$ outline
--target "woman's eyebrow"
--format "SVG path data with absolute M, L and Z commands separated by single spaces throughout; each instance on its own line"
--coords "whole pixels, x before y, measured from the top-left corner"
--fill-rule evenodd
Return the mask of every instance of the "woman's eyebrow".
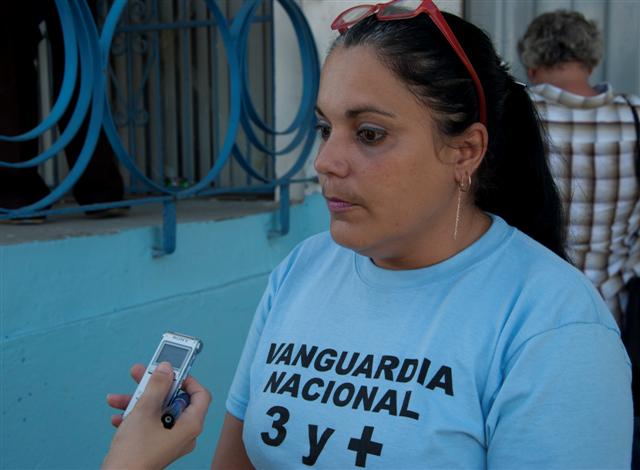
M 345 114 L 346 117 L 351 119 L 356 117 L 361 114 L 370 113 L 379 114 L 388 117 L 394 118 L 397 116 L 390 112 L 383 110 L 371 105 L 363 105 L 346 111 Z
M 355 108 L 349 109 L 345 111 L 345 115 L 348 119 L 352 119 L 356 117 L 361 114 L 370 113 L 379 114 L 388 117 L 394 118 L 397 116 L 390 112 L 382 110 L 374 106 L 370 105 L 363 105 Z M 317 105 L 315 108 L 316 113 L 322 117 L 327 117 Z

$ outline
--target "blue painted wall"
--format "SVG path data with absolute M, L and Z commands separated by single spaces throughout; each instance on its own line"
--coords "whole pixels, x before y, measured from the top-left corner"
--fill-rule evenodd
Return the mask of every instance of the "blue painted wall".
M 148 361 L 163 331 L 174 330 L 202 337 L 205 346 L 192 371 L 213 393 L 213 402 L 195 452 L 171 468 L 208 468 L 224 413 L 224 401 L 249 325 L 270 271 L 300 240 L 327 228 L 328 217 L 322 198 L 317 195 L 292 208 L 291 232 L 285 237 L 269 239 L 267 234 L 274 224 L 275 214 L 267 213 L 229 220 L 193 223 L 178 226 L 178 249 L 172 256 L 152 258 L 155 231 L 149 227 L 112 234 L 5 246 L 0 247 L 0 468 L 99 468 L 114 431 L 109 422 L 111 411 L 104 398 L 108 392 L 132 392 L 136 386 L 128 374 L 130 364 Z

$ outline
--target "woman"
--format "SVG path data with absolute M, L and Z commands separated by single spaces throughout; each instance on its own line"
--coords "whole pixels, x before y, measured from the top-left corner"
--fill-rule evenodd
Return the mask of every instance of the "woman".
M 212 468 L 282 468 L 316 466 L 325 468 L 574 467 L 628 467 L 630 458 L 631 414 L 629 365 L 614 320 L 590 282 L 564 260 L 559 199 L 548 169 L 538 120 L 525 90 L 509 76 L 484 32 L 452 15 L 441 15 L 429 0 L 353 8 L 341 14 L 332 26 L 341 32 L 324 66 L 317 105 L 318 126 L 322 141 L 315 163 L 331 215 L 331 230 L 302 242 L 273 272 L 255 317 L 227 401 L 227 413 Z

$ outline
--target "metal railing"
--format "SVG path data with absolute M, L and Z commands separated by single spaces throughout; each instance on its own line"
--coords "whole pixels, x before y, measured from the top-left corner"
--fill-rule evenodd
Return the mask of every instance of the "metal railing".
M 83 146 L 75 163 L 47 196 L 30 205 L 16 209 L 0 208 L 0 220 L 92 211 L 155 203 L 163 204 L 163 243 L 157 254 L 173 253 L 176 241 L 176 201 L 188 198 L 209 197 L 221 194 L 249 194 L 280 191 L 279 227 L 273 233 L 287 233 L 289 226 L 289 186 L 306 180 L 294 179 L 312 150 L 315 139 L 313 109 L 318 85 L 319 65 L 314 40 L 302 12 L 293 0 L 277 0 L 292 22 L 300 50 L 302 94 L 298 110 L 291 124 L 280 130 L 273 128 L 273 62 L 264 64 L 261 85 L 268 89 L 257 106 L 251 92 L 256 83 L 249 70 L 250 36 L 256 24 L 272 21 L 273 16 L 260 14 L 272 10 L 264 7 L 273 0 L 245 0 L 230 20 L 215 0 L 199 0 L 189 16 L 187 0 L 174 0 L 182 16 L 170 22 L 161 20 L 173 12 L 165 11 L 173 2 L 114 0 L 106 12 L 100 33 L 85 0 L 55 0 L 61 23 L 64 43 L 64 75 L 58 96 L 49 113 L 36 127 L 20 135 L 0 136 L 0 140 L 19 142 L 40 138 L 58 124 L 64 112 L 73 103 L 69 121 L 47 148 L 27 161 L 12 163 L 0 161 L 0 168 L 25 168 L 43 165 L 56 157 L 79 131 L 83 121 L 88 120 Z M 105 133 L 120 164 L 129 174 L 129 190 L 137 196 L 121 201 L 80 206 L 50 207 L 71 190 L 89 164 L 101 131 Z M 162 58 L 161 34 L 168 31 L 177 35 L 181 53 Z M 275 158 L 293 153 L 298 154 L 289 170 L 283 175 L 275 176 Z M 171 83 L 161 83 L 163 65 L 178 72 Z M 137 21 L 121 21 L 126 8 L 140 9 Z M 289 136 L 289 141 L 283 148 L 275 149 L 276 136 Z M 168 125 L 179 126 L 179 132 L 172 134 L 165 132 Z M 182 89 L 181 100 L 170 94 L 175 89 Z M 133 56 L 133 51 L 146 56 L 146 62 Z M 226 89 L 228 93 L 216 94 L 217 89 Z M 129 87 L 122 87 L 122 76 Z

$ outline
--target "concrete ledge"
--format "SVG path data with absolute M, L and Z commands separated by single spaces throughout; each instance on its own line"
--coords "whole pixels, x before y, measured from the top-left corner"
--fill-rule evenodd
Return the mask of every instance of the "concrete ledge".
M 135 228 L 160 226 L 162 222 L 162 206 L 158 204 L 146 204 L 132 207 L 127 214 L 122 216 L 99 219 L 88 217 L 83 214 L 75 214 L 52 216 L 42 223 L 35 225 L 26 224 L 22 225 L 7 221 L 0 221 L 0 245 L 6 245 L 93 235 L 116 233 L 121 231 Z M 278 206 L 277 202 L 266 200 L 191 199 L 178 202 L 177 207 L 178 224 L 205 221 L 216 221 L 242 217 L 253 214 L 269 212 L 277 210 Z

